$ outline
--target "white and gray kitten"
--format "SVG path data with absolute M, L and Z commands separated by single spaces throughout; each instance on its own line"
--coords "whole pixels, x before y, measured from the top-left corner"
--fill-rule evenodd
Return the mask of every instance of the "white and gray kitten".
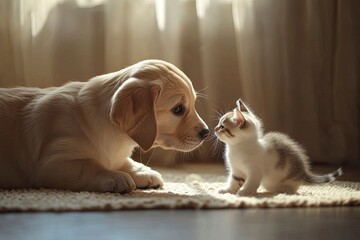
M 226 162 L 228 169 L 228 180 L 226 186 L 218 192 L 223 193 L 231 193 L 241 195 L 252 195 L 256 193 L 259 186 L 261 185 L 269 192 L 289 193 L 290 194 L 296 193 L 301 184 L 324 183 L 334 181 L 336 177 L 342 175 L 342 170 L 341 168 L 329 174 L 323 175 L 316 175 L 310 172 L 309 160 L 303 148 L 297 143 L 286 135 L 278 132 L 271 132 L 264 135 L 261 120 L 251 112 L 249 108 L 241 100 L 237 100 L 237 108 L 222 116 L 218 124 L 215 128 L 215 134 L 219 140 L 225 143 L 226 147 L 225 154 Z

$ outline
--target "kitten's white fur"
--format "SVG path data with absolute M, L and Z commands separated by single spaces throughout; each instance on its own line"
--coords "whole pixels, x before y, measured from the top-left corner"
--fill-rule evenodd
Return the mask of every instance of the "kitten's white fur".
M 241 195 L 254 195 L 261 184 L 269 192 L 295 193 L 301 185 L 307 183 L 318 183 L 334 181 L 336 177 L 342 174 L 341 168 L 330 174 L 319 176 L 311 173 L 308 158 L 301 146 L 284 134 L 272 132 L 264 135 L 261 120 L 253 113 L 249 109 L 241 100 L 238 100 L 237 105 L 233 112 L 229 112 L 222 116 L 218 124 L 215 129 L 215 133 L 219 140 L 226 144 L 225 157 L 226 163 L 228 170 L 228 179 L 225 187 L 219 190 L 220 193 L 231 193 Z

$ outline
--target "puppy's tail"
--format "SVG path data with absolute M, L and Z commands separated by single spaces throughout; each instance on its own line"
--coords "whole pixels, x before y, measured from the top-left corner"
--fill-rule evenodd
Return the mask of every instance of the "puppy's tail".
M 306 174 L 304 179 L 306 183 L 312 184 L 321 183 L 326 183 L 335 181 L 337 177 L 343 175 L 343 171 L 342 168 L 338 168 L 337 170 L 328 174 L 322 175 L 317 175 L 309 173 Z

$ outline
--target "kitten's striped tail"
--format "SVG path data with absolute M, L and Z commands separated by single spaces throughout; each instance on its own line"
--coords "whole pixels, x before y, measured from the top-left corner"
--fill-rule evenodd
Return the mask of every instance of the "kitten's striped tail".
M 336 180 L 336 178 L 344 174 L 342 168 L 340 168 L 336 170 L 335 171 L 328 174 L 323 175 L 307 174 L 306 173 L 305 180 L 308 183 L 323 183 L 332 182 Z

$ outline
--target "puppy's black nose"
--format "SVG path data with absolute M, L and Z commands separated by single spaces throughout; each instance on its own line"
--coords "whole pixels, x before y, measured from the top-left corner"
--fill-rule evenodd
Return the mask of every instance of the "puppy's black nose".
M 199 140 L 204 140 L 209 134 L 210 133 L 209 129 L 203 128 L 205 129 L 203 129 L 199 132 L 198 133 L 198 137 L 201 139 Z

